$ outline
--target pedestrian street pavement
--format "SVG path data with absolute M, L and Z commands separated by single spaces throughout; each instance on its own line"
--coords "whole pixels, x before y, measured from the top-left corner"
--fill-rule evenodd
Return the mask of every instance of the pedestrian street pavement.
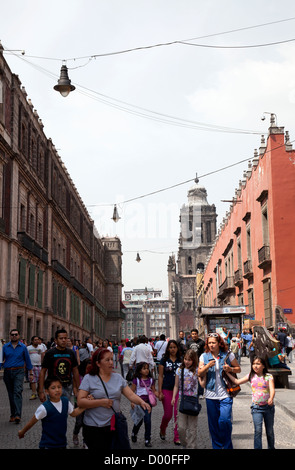
M 9 422 L 9 402 L 5 385 L 1 377 L 0 382 L 0 449 L 38 449 L 41 432 L 41 423 L 37 423 L 26 435 L 24 439 L 19 439 L 17 432 L 33 415 L 40 403 L 39 399 L 29 400 L 31 393 L 28 383 L 24 383 L 22 423 L 18 425 Z M 293 373 L 290 377 L 290 389 L 276 389 L 275 403 L 276 407 L 275 418 L 275 427 L 276 449 L 295 449 L 295 363 L 291 365 Z M 234 399 L 233 410 L 233 428 L 232 437 L 234 449 L 253 449 L 253 425 L 250 411 L 251 397 L 251 390 L 249 384 L 243 384 L 238 396 Z M 159 430 L 163 412 L 162 404 L 158 402 L 157 406 L 152 409 L 152 447 L 147 452 L 160 451 L 168 451 L 183 452 L 183 449 L 173 443 L 173 420 L 169 423 L 165 442 L 159 438 Z M 212 449 L 208 428 L 206 409 L 206 401 L 201 399 L 202 409 L 198 418 L 197 430 L 198 450 L 208 450 Z M 74 447 L 72 437 L 75 418 L 68 417 L 68 449 L 84 451 L 82 444 L 82 430 L 79 434 L 80 445 Z M 129 433 L 131 436 L 132 424 L 130 413 L 130 403 L 122 396 L 121 407 L 128 420 Z M 136 443 L 130 443 L 133 450 L 146 449 L 144 443 L 144 424 L 138 434 L 138 439 Z M 241 358 L 241 377 L 247 374 L 250 370 L 249 358 Z M 267 448 L 265 436 L 265 431 L 263 431 L 263 448 Z

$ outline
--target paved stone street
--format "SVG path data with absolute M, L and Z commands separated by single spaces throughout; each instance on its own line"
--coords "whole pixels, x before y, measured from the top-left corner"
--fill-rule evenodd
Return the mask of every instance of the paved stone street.
M 17 432 L 33 415 L 35 410 L 39 405 L 39 400 L 30 401 L 29 398 L 31 394 L 28 382 L 24 384 L 23 401 L 23 411 L 22 422 L 19 426 L 9 422 L 9 405 L 7 393 L 3 380 L 0 381 L 0 449 L 38 449 L 41 432 L 41 424 L 37 423 L 27 434 L 23 440 L 18 438 Z M 234 400 L 233 413 L 233 444 L 235 449 L 253 449 L 253 426 L 250 412 L 251 394 L 249 384 L 244 384 L 240 393 Z M 295 449 L 295 419 L 284 407 L 276 406 L 275 420 L 276 449 Z M 173 444 L 173 423 L 169 424 L 165 442 L 159 439 L 159 428 L 163 412 L 162 404 L 158 404 L 152 411 L 152 448 L 148 451 L 169 449 L 176 451 L 182 450 Z M 201 400 L 202 409 L 198 419 L 198 449 L 212 449 L 208 429 L 205 400 Z M 68 449 L 77 449 L 73 446 L 72 435 L 75 418 L 68 417 Z M 122 402 L 122 410 L 128 418 L 129 430 L 131 435 L 132 423 L 129 413 L 130 409 L 130 403 L 123 397 Z M 132 449 L 146 449 L 144 445 L 144 425 L 138 435 L 138 443 L 131 443 Z M 284 392 L 295 394 L 294 390 L 280 390 L 280 402 L 284 400 Z M 242 358 L 243 371 L 248 369 L 248 358 Z M 78 449 L 82 449 L 82 431 L 79 436 L 81 444 Z M 264 435 L 263 447 L 267 449 L 265 436 Z

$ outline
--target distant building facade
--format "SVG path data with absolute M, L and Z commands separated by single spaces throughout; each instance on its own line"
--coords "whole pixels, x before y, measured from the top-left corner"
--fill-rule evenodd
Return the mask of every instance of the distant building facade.
M 198 294 L 204 307 L 229 306 L 245 306 L 246 310 L 244 318 L 259 321 L 267 328 L 277 328 L 282 322 L 294 330 L 295 316 L 295 277 L 294 273 L 295 253 L 294 233 L 295 227 L 295 152 L 290 144 L 289 133 L 277 125 L 275 115 L 271 115 L 271 121 L 266 143 L 263 135 L 259 151 L 254 151 L 254 156 L 240 182 L 229 210 L 220 227 L 213 247 L 206 263 L 202 286 Z
M 179 240 L 178 255 L 177 262 L 174 255 L 170 256 L 168 262 L 168 280 L 169 302 L 169 309 L 171 332 L 171 337 L 177 338 L 180 330 L 188 332 L 194 327 L 197 327 L 196 320 L 196 292 L 197 274 L 203 273 L 207 257 L 210 251 L 216 236 L 216 209 L 214 204 L 210 205 L 207 200 L 207 192 L 204 186 L 200 184 L 197 177 L 195 183 L 188 192 L 188 202 L 182 206 L 180 213 L 180 222 L 181 228 Z
M 169 307 L 169 302 L 167 298 L 158 298 L 154 299 L 149 299 L 145 301 L 144 306 L 144 311 L 146 323 L 146 333 L 148 337 L 154 338 L 163 334 L 164 334 L 166 338 L 170 337 Z
M 121 338 L 121 326 L 124 316 L 120 305 L 122 286 L 121 263 L 121 241 L 117 238 L 100 238 L 81 198 L 51 140 L 44 135 L 42 123 L 18 77 L 11 72 L 3 56 L 3 49 L 0 43 L 0 276 L 0 338 L 7 339 L 11 328 L 18 328 L 23 338 L 29 339 L 36 334 L 48 341 L 59 327 L 64 327 L 73 338 L 80 339 L 91 336 L 95 339 L 113 334 Z
M 154 338 L 162 334 L 168 337 L 170 332 L 169 317 L 169 310 L 168 299 L 163 298 L 162 292 L 161 290 L 157 290 L 145 288 L 146 289 L 132 289 L 134 290 L 124 292 L 124 302 L 126 319 L 123 323 L 122 329 L 123 333 L 123 338 L 129 338 L 129 339 L 143 335 Z

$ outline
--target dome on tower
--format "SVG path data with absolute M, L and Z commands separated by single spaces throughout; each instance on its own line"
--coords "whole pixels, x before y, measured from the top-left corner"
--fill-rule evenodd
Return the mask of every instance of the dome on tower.
M 204 186 L 199 184 L 199 180 L 197 176 L 196 176 L 195 180 L 195 184 L 188 190 L 188 205 L 208 205 L 207 196 L 207 192 Z

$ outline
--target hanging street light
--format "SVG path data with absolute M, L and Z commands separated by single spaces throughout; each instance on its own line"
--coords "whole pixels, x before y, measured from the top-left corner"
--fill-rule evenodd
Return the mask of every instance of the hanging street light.
M 113 221 L 117 223 L 120 219 L 121 218 L 118 213 L 118 211 L 116 206 L 115 204 L 112 218 Z
M 75 86 L 72 85 L 70 80 L 68 76 L 68 70 L 66 65 L 62 65 L 60 73 L 60 79 L 58 80 L 58 84 L 54 86 L 54 90 L 58 91 L 63 97 L 67 97 L 68 96 L 70 92 L 75 90 Z
M 141 259 L 139 255 L 139 253 L 137 253 L 136 260 L 138 263 L 142 260 Z

